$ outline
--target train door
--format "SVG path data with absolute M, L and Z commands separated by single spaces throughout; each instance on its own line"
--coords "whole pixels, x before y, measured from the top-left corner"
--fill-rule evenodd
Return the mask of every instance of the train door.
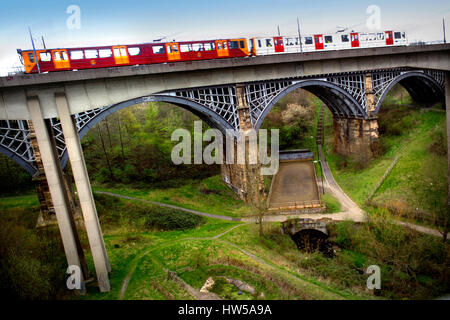
M 358 33 L 350 33 L 351 43 L 351 47 L 353 48 L 360 47 L 359 37 Z
M 314 39 L 315 47 L 316 50 L 323 50 L 324 48 L 324 44 L 323 35 L 314 35 Z
M 394 42 L 393 37 L 393 32 L 391 31 L 386 31 L 385 34 L 386 45 L 393 45 Z
M 274 37 L 274 40 L 275 52 L 284 52 L 285 50 L 284 51 L 283 37 Z
M 127 51 L 126 46 L 113 46 L 112 48 L 115 61 L 116 64 L 125 64 L 129 63 L 129 57 Z
M 51 50 L 52 54 L 55 68 L 58 69 L 66 69 L 70 68 L 70 63 L 68 54 L 67 50 L 63 49 L 59 49 L 57 50 Z
M 169 61 L 176 60 L 180 60 L 181 57 L 178 43 L 167 43 L 166 45 L 166 49 Z
M 226 40 L 218 40 L 216 41 L 215 41 L 217 53 L 218 57 L 224 57 L 229 56 L 229 50 L 228 45 Z

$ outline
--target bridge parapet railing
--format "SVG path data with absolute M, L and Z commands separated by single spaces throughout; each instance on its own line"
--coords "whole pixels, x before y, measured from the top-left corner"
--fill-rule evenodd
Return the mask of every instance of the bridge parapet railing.
M 268 211 L 289 210 L 301 209 L 312 208 L 323 208 L 324 206 L 322 201 L 320 200 L 307 200 L 303 201 L 287 202 L 271 203 L 270 202 Z

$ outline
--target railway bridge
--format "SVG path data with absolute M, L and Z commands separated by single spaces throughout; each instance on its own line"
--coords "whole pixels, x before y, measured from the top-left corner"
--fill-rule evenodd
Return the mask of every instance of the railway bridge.
M 141 102 L 158 101 L 167 102 L 191 111 L 211 126 L 223 131 L 232 129 L 237 140 L 245 130 L 252 128 L 258 129 L 276 102 L 291 91 L 302 88 L 318 96 L 333 113 L 337 151 L 342 154 L 366 153 L 370 156 L 375 152 L 378 138 L 377 116 L 385 96 L 397 82 L 404 86 L 416 101 L 425 102 L 446 101 L 450 107 L 450 44 L 435 45 L 391 47 L 289 54 L 149 65 L 143 65 L 26 75 L 16 75 L 0 78 L 0 151 L 18 163 L 32 175 L 44 175 L 39 190 L 44 190 L 40 197 L 42 209 L 53 207 L 61 233 L 64 247 L 69 265 L 81 265 L 82 255 L 74 226 L 70 202 L 65 186 L 62 169 L 70 161 L 101 291 L 109 291 L 108 273 L 110 268 L 81 147 L 80 138 L 102 119 L 121 109 Z M 257 183 L 259 192 L 263 188 L 258 166 L 234 164 L 222 166 L 223 179 L 244 198 L 253 196 L 246 192 L 250 184 Z

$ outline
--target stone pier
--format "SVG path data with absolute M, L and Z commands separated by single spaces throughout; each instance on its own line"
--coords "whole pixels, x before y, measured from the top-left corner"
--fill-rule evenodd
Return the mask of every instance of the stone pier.
M 236 89 L 238 104 L 238 111 L 240 126 L 240 134 L 238 139 L 245 140 L 245 163 L 238 163 L 238 142 L 235 138 L 233 145 L 228 145 L 224 144 L 224 162 L 221 166 L 222 177 L 223 181 L 231 187 L 241 199 L 247 202 L 265 198 L 264 181 L 261 171 L 261 166 L 259 162 L 258 146 L 257 143 L 252 143 L 250 136 L 251 129 L 254 129 L 251 123 L 248 103 L 246 98 L 244 86 L 237 85 Z M 257 160 L 257 164 L 251 164 L 249 159 L 254 156 Z M 227 159 L 233 159 L 233 163 L 228 165 L 225 161 Z
M 347 118 L 339 118 L 335 117 L 333 120 L 334 124 L 334 131 L 335 151 L 339 154 L 347 156 L 362 156 L 369 159 L 375 156 L 379 153 L 379 135 L 377 118 L 374 117 L 366 120 L 365 119 Z

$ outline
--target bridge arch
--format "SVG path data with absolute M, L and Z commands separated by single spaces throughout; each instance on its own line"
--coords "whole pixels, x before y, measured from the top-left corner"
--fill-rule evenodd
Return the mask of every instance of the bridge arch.
M 324 102 L 333 114 L 337 116 L 357 118 L 366 118 L 367 114 L 362 106 L 354 97 L 341 87 L 333 83 L 323 80 L 317 80 L 312 79 L 308 80 L 304 80 L 296 82 L 287 87 L 275 96 L 267 105 L 257 119 L 254 128 L 259 129 L 267 115 L 276 103 L 287 94 L 297 89 L 301 88 L 315 95 Z
M 378 114 L 380 108 L 387 95 L 394 86 L 400 83 L 409 93 L 414 101 L 421 102 L 434 102 L 443 101 L 445 96 L 443 88 L 434 77 L 422 72 L 413 71 L 411 72 L 407 72 L 400 75 L 393 79 L 390 83 L 382 92 L 376 104 L 375 113 Z
M 87 122 L 78 132 L 80 139 L 86 135 L 89 131 L 92 128 L 110 115 L 120 110 L 140 103 L 151 102 L 164 102 L 172 104 L 187 110 L 191 112 L 197 116 L 211 127 L 220 130 L 224 135 L 227 129 L 234 129 L 224 118 L 210 109 L 198 103 L 181 97 L 161 94 L 155 94 L 153 95 L 145 96 L 124 101 L 107 107 Z M 61 157 L 61 165 L 64 169 L 68 161 L 68 154 L 66 149 Z
M 32 165 L 31 163 L 26 161 L 16 153 L 5 147 L 1 145 L 0 146 L 0 153 L 4 155 L 19 165 L 28 172 L 32 176 L 37 172 L 37 168 Z

